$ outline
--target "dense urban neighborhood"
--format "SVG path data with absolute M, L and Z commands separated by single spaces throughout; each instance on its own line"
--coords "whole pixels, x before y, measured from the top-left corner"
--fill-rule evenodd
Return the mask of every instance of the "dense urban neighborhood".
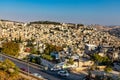
M 38 21 L 26 23 L 13 21 L 5 20 L 0 20 L 0 50 L 1 56 L 0 61 L 1 59 L 0 66 L 0 70 L 8 70 L 7 72 L 9 73 L 14 72 L 13 68 L 16 70 L 16 68 L 21 70 L 17 72 L 22 71 L 29 74 L 31 74 L 27 76 L 34 76 L 42 80 L 53 80 L 120 80 L 120 26 L 114 27 L 110 27 L 98 25 L 88 25 L 80 24 L 68 23 L 64 23 L 48 21 Z M 1 68 L 1 64 L 3 64 L 4 64 L 6 60 L 11 64 L 14 64 L 13 67 L 9 67 L 11 69 L 4 69 L 7 67 L 3 65 L 2 66 Z M 22 61 L 26 63 L 26 67 L 22 66 L 19 66 L 22 62 L 19 63 L 19 61 Z M 10 62 L 8 59 L 9 59 L 15 63 Z M 1 76 L 0 75 L 0 80 L 2 80 Z M 17 62 L 13 60 L 18 60 L 18 62 Z M 17 79 L 20 80 L 25 80 L 23 79 Z M 7 55 L 9 58 L 7 59 Z M 6 63 L 6 65 L 10 65 L 8 64 Z M 12 80 L 14 79 L 9 79 Z

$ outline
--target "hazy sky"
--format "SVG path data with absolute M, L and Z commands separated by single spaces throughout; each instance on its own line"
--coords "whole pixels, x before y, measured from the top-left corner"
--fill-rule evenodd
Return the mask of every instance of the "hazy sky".
M 0 19 L 2 19 L 13 20 L 26 22 L 30 21 L 47 20 L 53 21 L 68 22 L 78 23 L 91 24 L 97 24 L 114 25 L 120 25 L 120 0 L 0 0 Z

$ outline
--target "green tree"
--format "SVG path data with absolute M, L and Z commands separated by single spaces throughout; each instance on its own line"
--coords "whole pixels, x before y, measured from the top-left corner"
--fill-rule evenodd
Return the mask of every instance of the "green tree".
M 37 64 L 41 64 L 41 58 L 39 57 L 35 57 L 35 60 Z
M 105 70 L 107 72 L 111 72 L 112 70 L 112 68 L 110 67 L 106 67 Z
M 6 72 L 12 75 L 15 74 L 17 74 L 19 72 L 19 68 L 11 61 L 9 59 L 5 59 L 7 60 L 4 60 L 0 66 L 0 70 L 1 69 Z
M 50 61 L 54 59 L 49 55 L 43 54 L 41 57 Z
M 110 65 L 111 64 L 111 60 L 106 56 L 103 57 L 97 54 L 93 54 L 92 57 L 93 60 L 97 63 L 104 65 Z
M 5 42 L 7 43 L 3 43 L 2 46 L 3 47 L 2 52 L 9 55 L 16 56 L 16 58 L 19 54 L 20 49 L 19 44 L 20 43 L 10 42 Z
M 31 48 L 31 49 L 30 53 L 35 54 L 37 54 L 37 50 L 35 48 Z
M 74 60 L 71 58 L 68 59 L 70 60 L 66 63 L 68 63 L 72 65 L 74 64 Z
M 60 46 L 58 46 L 46 43 L 46 49 L 44 50 L 44 54 L 50 55 L 51 52 L 56 51 L 58 52 L 64 49 Z
M 11 61 L 8 59 L 7 59 L 1 64 L 4 65 L 5 65 L 9 68 L 14 68 L 15 66 L 15 64 Z

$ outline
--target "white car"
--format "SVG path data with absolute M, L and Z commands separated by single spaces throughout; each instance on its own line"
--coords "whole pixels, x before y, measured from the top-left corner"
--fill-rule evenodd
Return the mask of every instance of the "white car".
M 38 73 L 33 73 L 33 75 L 41 79 L 43 79 L 43 77 Z
M 52 69 L 51 67 L 51 71 L 56 71 L 61 70 L 61 68 L 57 68 L 53 67 Z
M 69 74 L 67 70 L 60 70 L 62 71 L 58 71 L 58 75 L 66 77 L 70 75 Z

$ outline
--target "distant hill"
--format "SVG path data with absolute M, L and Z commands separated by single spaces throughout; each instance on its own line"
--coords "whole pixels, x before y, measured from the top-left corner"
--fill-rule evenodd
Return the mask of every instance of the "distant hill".
M 30 22 L 30 24 L 52 24 L 57 25 L 61 25 L 61 23 L 59 22 L 47 21 L 36 21 L 34 22 Z
M 104 26 L 98 25 L 94 25 L 95 28 L 100 31 L 104 31 L 109 33 L 109 34 L 117 37 L 120 38 L 120 26 Z
M 104 26 L 98 25 L 93 26 L 98 30 L 101 31 L 107 31 L 111 29 L 111 28 Z
M 109 26 L 97 25 L 93 25 L 97 30 L 102 31 L 108 31 L 113 29 L 120 28 L 120 26 Z
M 110 34 L 119 38 L 120 38 L 120 27 L 116 27 L 118 28 L 114 28 L 108 31 Z
M 9 22 L 20 23 L 25 23 L 23 22 L 16 21 L 8 20 L 0 19 L 0 21 L 5 22 Z

